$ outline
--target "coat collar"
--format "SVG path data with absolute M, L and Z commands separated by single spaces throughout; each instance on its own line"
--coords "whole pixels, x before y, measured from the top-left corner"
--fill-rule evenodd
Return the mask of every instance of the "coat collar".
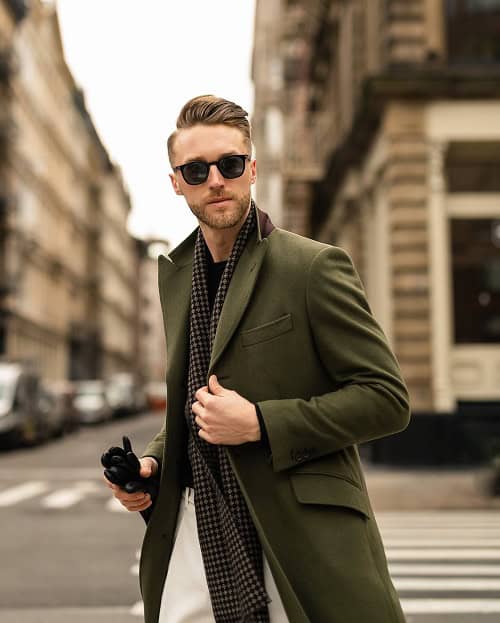
M 184 240 L 168 254 L 168 258 L 176 267 L 181 268 L 192 263 L 194 250 L 198 229 L 198 227 L 190 233 L 188 237 Z M 271 221 L 268 214 L 257 208 L 257 239 L 259 243 L 270 234 L 275 228 L 274 224 Z

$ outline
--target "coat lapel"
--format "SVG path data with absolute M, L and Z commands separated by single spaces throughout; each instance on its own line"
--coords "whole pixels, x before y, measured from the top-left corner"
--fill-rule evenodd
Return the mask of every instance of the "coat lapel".
M 167 339 L 167 359 L 173 364 L 167 366 L 167 380 L 170 385 L 178 384 L 182 385 L 185 381 L 189 352 L 189 313 L 191 289 L 192 263 L 197 232 L 195 229 L 190 236 L 169 255 L 170 259 L 160 255 L 159 262 L 159 284 L 162 295 L 165 328 Z M 235 331 L 251 298 L 268 246 L 268 239 L 262 237 L 259 217 L 255 233 L 248 242 L 236 266 L 226 295 L 213 345 L 207 380 L 223 353 Z
M 164 256 L 159 256 L 159 285 L 162 301 L 164 322 L 167 341 L 167 379 L 169 386 L 182 385 L 185 381 L 189 349 L 189 313 L 191 290 L 192 262 L 194 243 L 196 236 L 196 230 L 170 255 L 170 259 Z
M 256 235 L 249 240 L 235 268 L 224 302 L 213 345 L 207 380 L 224 351 L 235 331 L 250 300 L 261 267 L 268 247 L 267 238 L 261 239 L 259 228 Z

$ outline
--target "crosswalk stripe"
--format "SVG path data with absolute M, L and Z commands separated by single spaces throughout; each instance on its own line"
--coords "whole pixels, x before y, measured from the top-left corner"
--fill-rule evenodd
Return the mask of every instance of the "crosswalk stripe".
M 490 560 L 500 560 L 500 549 L 475 549 L 427 548 L 399 549 L 395 549 L 387 548 L 386 555 L 389 560 L 447 560 L 475 560 L 479 559 Z
M 138 601 L 131 607 L 130 611 L 129 611 L 131 615 L 136 616 L 144 616 L 144 606 L 142 601 Z
M 58 509 L 67 508 L 74 505 L 80 501 L 90 492 L 94 492 L 97 487 L 96 483 L 89 481 L 87 482 L 75 483 L 73 487 L 57 490 L 41 500 L 41 505 L 46 508 Z
M 490 564 L 481 565 L 467 564 L 428 564 L 416 563 L 417 564 L 389 563 L 389 569 L 392 576 L 486 576 L 500 576 L 500 565 Z
M 454 524 L 466 522 L 471 523 L 478 522 L 482 524 L 496 525 L 500 516 L 500 511 L 483 511 L 485 512 L 476 511 L 467 513 L 449 510 L 450 511 L 437 511 L 433 514 L 416 511 L 412 512 L 410 511 L 398 514 L 376 513 L 377 521 L 383 524 L 395 524 L 406 525 L 407 522 L 422 524 L 427 523 L 445 523 L 452 520 Z
M 31 481 L 7 489 L 0 492 L 0 507 L 4 507 L 13 505 L 43 493 L 47 490 L 49 486 L 47 482 L 41 481 Z
M 458 528 L 451 527 L 447 529 L 425 529 L 417 528 L 408 530 L 407 528 L 403 529 L 381 529 L 381 533 L 384 538 L 397 538 L 410 536 L 416 538 L 438 538 L 444 540 L 458 538 L 465 535 L 468 538 L 496 538 L 500 539 L 500 528 L 493 528 L 477 530 L 478 529 Z
M 383 538 L 384 544 L 387 548 L 408 547 L 439 547 L 441 546 L 463 548 L 487 548 L 500 546 L 500 539 L 496 538 L 460 538 L 458 537 L 445 539 L 425 538 L 416 537 L 412 534 L 411 538 Z
M 376 516 L 378 525 L 385 527 L 400 527 L 404 528 L 417 527 L 439 527 L 444 528 L 448 527 L 451 523 L 455 526 L 467 526 L 480 528 L 483 527 L 498 527 L 498 523 L 500 519 L 500 513 L 487 517 L 479 516 L 467 517 L 463 516 L 459 517 L 455 517 L 451 515 L 447 515 L 432 517 L 413 517 L 413 516 L 394 518 L 388 518 Z
M 413 578 L 415 577 L 401 578 L 393 578 L 393 582 L 397 590 L 428 591 L 493 591 L 500 590 L 500 578 Z
M 500 613 L 500 599 L 482 599 L 477 598 L 465 599 L 431 599 L 419 598 L 417 599 L 402 599 L 401 604 L 403 609 L 406 614 L 437 614 L 442 613 L 465 614 L 477 614 Z
M 434 519 L 445 518 L 468 518 L 466 519 L 476 518 L 487 519 L 500 517 L 500 508 L 498 509 L 487 509 L 455 510 L 451 509 L 445 510 L 411 510 L 391 511 L 387 510 L 377 512 L 377 517 L 384 519 L 405 519 L 410 518 L 417 519 L 430 518 Z
M 126 508 L 114 497 L 112 497 L 107 501 L 106 505 L 106 509 L 112 512 L 124 512 L 124 513 L 128 512 Z

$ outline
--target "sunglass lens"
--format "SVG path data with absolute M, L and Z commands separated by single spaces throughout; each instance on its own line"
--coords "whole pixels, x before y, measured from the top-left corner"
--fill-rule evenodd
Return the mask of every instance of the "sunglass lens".
M 208 165 L 203 162 L 191 162 L 184 166 L 182 171 L 185 179 L 187 183 L 197 185 L 195 184 L 200 184 L 206 181 L 208 174 Z
M 245 161 L 242 157 L 238 156 L 228 156 L 223 158 L 219 162 L 219 168 L 224 177 L 231 179 L 241 176 L 244 170 L 245 166 Z

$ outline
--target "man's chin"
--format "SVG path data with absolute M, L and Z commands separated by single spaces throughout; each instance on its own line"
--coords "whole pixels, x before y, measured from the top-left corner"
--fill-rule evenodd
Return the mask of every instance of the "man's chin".
M 213 229 L 228 229 L 236 226 L 240 221 L 236 215 L 221 214 L 219 215 L 211 215 L 207 217 L 204 221 L 207 225 Z
M 232 200 L 225 200 L 225 201 L 209 203 L 206 207 L 204 213 L 204 222 L 211 227 L 215 229 L 227 229 L 235 226 L 239 223 L 241 216 L 238 212 L 237 208 Z

